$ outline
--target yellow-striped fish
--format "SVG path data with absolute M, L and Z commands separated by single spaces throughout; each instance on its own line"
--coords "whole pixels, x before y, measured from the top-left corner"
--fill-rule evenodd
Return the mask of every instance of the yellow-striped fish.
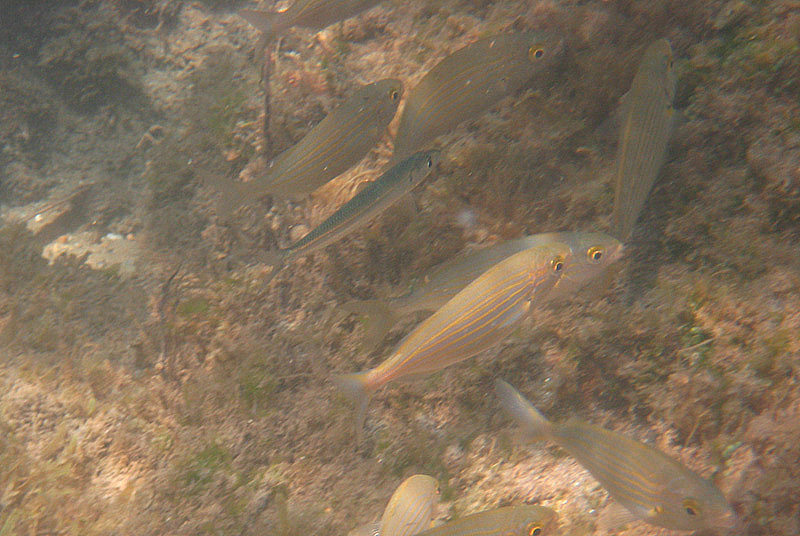
M 655 448 L 617 433 L 574 419 L 558 424 L 547 421 L 525 398 L 506 382 L 497 380 L 496 388 L 502 406 L 523 428 L 532 441 L 546 438 L 555 442 L 575 458 L 593 475 L 615 500 L 628 510 L 632 517 L 660 527 L 676 530 L 729 529 L 735 525 L 735 514 L 718 488 L 709 480 L 703 478 Z
M 436 137 L 449 131 L 465 120 L 473 118 L 502 98 L 519 90 L 537 74 L 547 69 L 560 57 L 563 46 L 560 39 L 549 34 L 533 32 L 518 32 L 481 39 L 457 51 L 441 61 L 427 73 L 409 95 L 403 111 L 395 140 L 394 159 L 398 160 L 418 150 L 426 148 Z
M 368 400 L 373 392 L 392 380 L 434 372 L 478 354 L 500 342 L 517 327 L 520 319 L 529 311 L 531 304 L 552 289 L 566 272 L 571 252 L 567 245 L 556 242 L 520 252 L 495 265 L 462 290 L 430 317 L 418 325 L 399 345 L 392 355 L 376 368 L 359 373 L 336 377 L 334 381 L 343 392 L 357 403 L 357 430 L 361 430 Z
M 629 91 L 623 99 L 622 109 L 622 121 L 617 150 L 615 180 L 615 196 L 612 234 L 623 240 L 627 240 L 666 157 L 669 138 L 674 122 L 675 112 L 673 106 L 676 84 L 673 55 L 670 43 L 665 39 L 660 39 L 647 48 Z
M 250 182 L 235 182 L 225 185 L 215 185 L 222 195 L 218 209 L 224 217 L 241 202 L 269 194 L 280 197 L 295 198 L 305 196 L 356 164 L 377 144 L 395 113 L 403 90 L 401 82 L 391 79 L 385 79 L 363 87 L 335 109 L 295 145 L 279 155 L 270 162 L 266 175 Z
M 379 299 L 348 302 L 341 307 L 346 310 L 364 315 L 367 346 L 373 346 L 382 340 L 386 333 L 403 315 L 422 310 L 435 311 L 489 268 L 506 258 L 520 251 L 552 242 L 561 242 L 569 245 L 574 259 L 579 262 L 569 271 L 569 278 L 562 279 L 550 292 L 543 296 L 543 301 L 549 302 L 567 298 L 621 257 L 622 245 L 617 239 L 601 233 L 581 232 L 558 232 L 537 234 L 503 242 L 486 248 L 459 255 L 435 267 L 422 278 L 423 283 L 404 296 L 386 300 Z
M 297 26 L 315 30 L 322 29 L 329 25 L 353 16 L 379 3 L 382 0 L 295 0 L 289 9 L 281 12 L 275 12 L 252 9 L 242 9 L 238 14 L 262 32 L 262 39 L 267 42 L 284 34 L 289 28 Z
M 430 526 L 434 510 L 438 497 L 438 482 L 432 477 L 425 475 L 415 475 L 405 480 L 397 489 L 392 496 L 382 516 L 379 531 L 380 536 L 413 536 Z
M 520 505 L 500 508 L 468 515 L 464 517 L 418 533 L 417 536 L 548 536 L 556 533 L 557 523 L 557 514 L 550 508 L 533 505 Z
M 351 531 L 348 536 L 412 536 L 422 531 L 430 526 L 439 491 L 436 479 L 427 475 L 418 474 L 410 477 L 403 481 L 393 494 L 379 522 L 366 524 Z

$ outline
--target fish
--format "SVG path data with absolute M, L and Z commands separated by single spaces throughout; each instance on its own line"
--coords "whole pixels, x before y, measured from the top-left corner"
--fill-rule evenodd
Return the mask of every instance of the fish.
M 228 216 L 240 203 L 269 194 L 282 198 L 296 198 L 305 196 L 339 175 L 360 161 L 379 141 L 394 116 L 403 91 L 403 83 L 394 79 L 384 79 L 362 87 L 329 114 L 296 144 L 271 160 L 265 175 L 249 182 L 226 181 L 230 184 L 212 184 L 222 194 L 216 207 L 221 216 Z
M 423 180 L 436 168 L 441 157 L 441 153 L 435 149 L 416 153 L 393 166 L 373 182 L 366 186 L 340 208 L 306 235 L 286 248 L 262 253 L 262 260 L 268 264 L 276 266 L 275 272 L 294 257 L 311 253 L 325 247 L 351 232 L 365 225 L 408 193 Z
M 525 435 L 531 440 L 549 439 L 565 450 L 590 472 L 617 502 L 627 510 L 633 520 L 640 520 L 659 527 L 675 530 L 728 529 L 735 527 L 736 518 L 735 513 L 719 489 L 709 480 L 702 477 L 654 447 L 609 430 L 572 418 L 563 423 L 551 423 L 507 382 L 497 379 L 495 387 L 502 406 L 522 428 Z
M 357 404 L 356 429 L 360 435 L 370 395 L 379 388 L 396 379 L 420 377 L 464 360 L 492 347 L 500 342 L 516 328 L 533 303 L 552 288 L 564 274 L 570 259 L 570 247 L 557 242 L 522 251 L 505 259 L 484 273 L 458 293 L 436 312 L 413 329 L 386 360 L 375 368 L 357 373 L 333 377 L 333 381 L 342 393 Z
M 669 138 L 674 127 L 676 114 L 673 104 L 677 81 L 672 49 L 668 40 L 659 38 L 646 49 L 629 91 L 623 98 L 621 109 L 621 125 L 616 156 L 615 183 L 615 196 L 613 214 L 612 234 L 624 241 L 629 238 L 647 197 L 666 159 Z
M 563 50 L 563 41 L 551 33 L 529 31 L 499 35 L 481 39 L 455 52 L 441 61 L 426 74 L 409 94 L 404 106 L 394 144 L 394 159 L 398 160 L 418 150 L 426 148 L 437 137 L 452 130 L 462 122 L 478 115 L 504 97 L 518 91 L 537 74 L 541 74 L 556 63 Z
M 268 42 L 284 34 L 291 27 L 301 27 L 316 30 L 322 29 L 334 23 L 354 16 L 378 4 L 382 0 L 295 0 L 287 10 L 280 12 L 252 9 L 241 9 L 238 14 L 261 32 L 263 41 Z
M 393 494 L 379 522 L 368 523 L 350 531 L 349 536 L 412 536 L 430 526 L 435 506 L 439 493 L 438 482 L 434 478 L 427 475 L 418 474 L 410 477 L 403 481 Z
M 546 507 L 535 505 L 520 505 L 506 507 L 475 513 L 420 532 L 415 536 L 548 536 L 556 533 L 557 522 L 557 515 L 555 511 Z
M 537 246 L 557 241 L 569 244 L 574 258 L 584 260 L 578 265 L 579 271 L 573 270 L 569 279 L 563 279 L 550 292 L 543 296 L 543 303 L 565 299 L 574 294 L 585 284 L 621 257 L 623 247 L 619 240 L 603 233 L 583 232 L 557 232 L 535 234 L 502 242 L 495 245 L 459 255 L 438 265 L 421 278 L 423 282 L 406 295 L 388 299 L 356 300 L 345 303 L 340 307 L 346 311 L 362 315 L 365 323 L 365 340 L 368 347 L 375 347 L 400 317 L 419 311 L 435 311 L 471 282 L 492 266 L 515 253 Z
M 413 536 L 430 526 L 434 510 L 439 494 L 438 482 L 434 478 L 427 475 L 418 474 L 407 478 L 394 492 L 381 518 L 379 532 L 380 536 Z

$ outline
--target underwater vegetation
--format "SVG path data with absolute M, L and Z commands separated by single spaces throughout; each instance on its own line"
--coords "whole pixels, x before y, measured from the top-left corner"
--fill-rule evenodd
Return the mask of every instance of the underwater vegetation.
M 113 13 L 99 1 L 61 10 L 51 19 L 50 34 L 39 50 L 38 66 L 50 82 L 67 102 L 82 110 L 91 111 L 109 102 L 126 102 L 128 106 L 142 105 L 144 101 L 139 81 L 139 66 L 132 50 L 127 46 L 119 26 L 112 21 Z
M 607 493 L 579 466 L 553 448 L 513 448 L 492 392 L 493 379 L 506 377 L 555 423 L 574 416 L 647 442 L 718 486 L 737 513 L 742 535 L 794 536 L 798 531 L 800 299 L 798 158 L 800 17 L 793 2 L 594 0 L 385 2 L 317 32 L 295 27 L 272 45 L 270 152 L 265 151 L 259 32 L 235 13 L 236 8 L 287 8 L 292 2 L 96 0 L 80 2 L 7 2 L 0 28 L 0 205 L 17 208 L 41 200 L 54 184 L 94 183 L 82 227 L 101 240 L 107 230 L 135 236 L 144 250 L 133 276 L 125 279 L 114 266 L 92 271 L 80 258 L 41 259 L 42 240 L 21 224 L 0 224 L 0 534 L 340 534 L 375 519 L 403 478 L 425 471 L 441 483 L 440 521 L 454 521 L 477 512 L 530 501 L 558 511 L 562 532 L 600 534 L 596 515 L 609 503 Z M 399 383 L 374 394 L 361 443 L 355 445 L 351 404 L 336 394 L 330 373 L 369 369 L 384 361 L 425 316 L 422 312 L 400 319 L 374 347 L 364 343 L 365 321 L 340 309 L 348 301 L 403 296 L 433 267 L 457 255 L 543 231 L 607 231 L 612 221 L 616 132 L 606 133 L 603 125 L 631 84 L 646 47 L 662 36 L 672 44 L 678 78 L 674 103 L 685 117 L 669 140 L 667 155 L 612 280 L 591 285 L 568 301 L 543 305 L 492 351 L 414 383 Z M 269 158 L 294 145 L 357 87 L 384 78 L 400 80 L 408 93 L 445 57 L 487 36 L 530 30 L 556 32 L 566 45 L 551 76 L 505 97 L 432 143 L 443 155 L 440 169 L 415 191 L 415 210 L 386 212 L 376 224 L 302 260 L 276 278 L 256 253 L 300 238 L 386 169 L 399 119 L 360 165 L 300 203 L 252 202 L 225 223 L 216 217 L 209 177 L 235 181 L 259 177 Z M 618 533 L 637 536 L 649 529 L 634 524 Z

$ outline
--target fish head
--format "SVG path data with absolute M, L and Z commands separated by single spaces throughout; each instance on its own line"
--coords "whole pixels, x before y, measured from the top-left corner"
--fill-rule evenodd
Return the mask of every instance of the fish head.
M 512 521 L 513 529 L 509 532 L 515 536 L 548 536 L 554 534 L 558 525 L 556 512 L 550 508 L 534 505 L 524 505 L 513 508 Z
M 562 58 L 564 51 L 564 41 L 562 37 L 552 32 L 532 31 L 522 33 L 523 39 L 523 50 L 526 56 L 528 63 L 536 68 L 545 68 L 551 66 L 555 62 Z
M 737 522 L 736 514 L 720 490 L 711 481 L 687 470 L 686 474 L 678 475 L 666 488 L 661 495 L 662 501 L 654 508 L 652 518 L 650 522 L 656 525 L 676 530 L 696 531 L 701 530 L 726 530 L 733 529 Z
M 384 79 L 369 85 L 368 96 L 374 106 L 376 118 L 382 123 L 387 122 L 393 118 L 403 94 L 403 85 L 401 81 L 394 79 Z
M 531 298 L 542 301 L 553 290 L 564 275 L 566 268 L 571 262 L 572 251 L 568 245 L 558 241 L 553 241 L 535 246 L 510 257 L 507 260 L 518 256 L 525 259 L 531 277 L 534 282 Z
M 667 102 L 671 104 L 674 98 L 677 79 L 677 75 L 672 47 L 667 39 L 659 39 L 650 45 L 646 50 L 641 61 L 640 70 L 646 72 L 647 76 L 651 83 L 657 84 L 663 86 L 659 88 Z
M 548 297 L 550 299 L 557 297 L 565 297 L 576 292 L 601 275 L 622 256 L 623 244 L 617 239 L 604 233 L 588 232 L 576 232 L 572 233 L 556 233 L 557 238 L 570 247 L 569 261 L 564 265 L 564 273 Z
M 438 165 L 441 159 L 441 152 L 437 150 L 428 150 L 418 152 L 409 157 L 408 160 L 410 166 L 410 170 L 408 174 L 408 178 L 412 187 L 417 185 L 429 175 Z

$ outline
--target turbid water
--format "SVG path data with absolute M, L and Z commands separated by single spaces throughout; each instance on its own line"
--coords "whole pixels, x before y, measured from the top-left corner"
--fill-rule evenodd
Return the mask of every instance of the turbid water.
M 308 27 L 285 28 L 269 45 L 269 70 L 258 30 L 237 14 L 238 9 L 282 9 L 292 5 L 219 0 L 51 2 L 11 0 L 0 24 L 0 534 L 341 534 L 379 519 L 395 489 L 411 474 L 431 475 L 440 485 L 433 523 L 527 503 L 553 509 L 563 534 L 656 534 L 659 529 L 638 521 L 622 525 L 615 501 L 590 473 L 547 443 L 520 444 L 494 393 L 494 380 L 505 378 L 554 423 L 573 417 L 645 443 L 713 483 L 738 516 L 735 534 L 793 536 L 800 532 L 796 462 L 800 455 L 800 263 L 795 252 L 800 229 L 800 15 L 793 1 L 501 1 L 381 2 L 318 31 Z M 429 313 L 402 316 L 378 345 L 365 343 L 365 320 L 341 308 L 353 300 L 384 300 L 413 292 L 443 262 L 523 236 L 560 231 L 611 232 L 626 98 L 649 46 L 666 38 L 674 59 L 676 120 L 654 180 L 614 268 L 571 296 L 534 307 L 498 345 L 429 376 L 375 392 L 360 439 L 353 434 L 353 406 L 335 390 L 331 376 L 372 368 L 384 362 Z M 442 151 L 439 166 L 408 196 L 341 240 L 291 263 L 274 277 L 261 252 L 289 247 L 388 170 L 404 105 L 427 73 L 459 51 L 493 36 L 523 32 L 558 35 L 559 60 L 522 85 L 482 102 L 430 139 L 421 148 Z M 404 90 L 394 120 L 362 160 L 303 199 L 287 201 L 266 194 L 219 218 L 214 180 L 246 183 L 266 176 L 272 159 L 294 146 L 360 88 L 383 79 L 399 80 Z M 442 101 L 457 108 L 466 94 Z

